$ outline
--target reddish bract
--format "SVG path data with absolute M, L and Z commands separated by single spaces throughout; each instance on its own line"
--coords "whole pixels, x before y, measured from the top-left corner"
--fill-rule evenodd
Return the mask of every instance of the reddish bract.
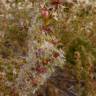
M 48 19 L 46 18 L 49 18 L 49 12 L 46 8 L 42 8 L 41 10 L 41 14 L 44 18 Z
M 37 66 L 36 71 L 39 73 L 46 73 L 47 71 L 47 69 L 45 67 Z
M 42 61 L 43 65 L 47 65 L 50 61 L 49 59 L 46 59 Z
M 42 30 L 43 32 L 47 33 L 51 33 L 52 32 L 51 28 L 44 26 L 43 25 Z
M 52 0 L 51 3 L 53 5 L 57 5 L 61 3 L 61 0 Z
M 35 78 L 33 80 L 32 78 L 32 83 L 35 87 L 36 86 L 38 82 L 36 78 Z
M 53 53 L 53 57 L 56 58 L 60 55 L 58 52 L 54 52 L 56 53 Z

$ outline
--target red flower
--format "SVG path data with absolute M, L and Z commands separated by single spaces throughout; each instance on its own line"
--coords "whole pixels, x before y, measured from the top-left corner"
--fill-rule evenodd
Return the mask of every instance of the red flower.
M 41 14 L 44 18 L 48 19 L 46 18 L 49 18 L 49 10 L 48 12 L 47 8 L 42 8 L 41 10 Z
M 35 87 L 36 86 L 38 82 L 36 78 L 35 78 L 33 80 L 32 78 L 32 83 Z
M 47 71 L 47 69 L 45 67 L 37 66 L 36 71 L 39 73 L 46 73 Z
M 46 33 L 51 33 L 52 32 L 51 28 L 47 27 L 48 26 L 43 26 L 42 28 L 42 32 L 43 31 Z
M 58 52 L 54 52 L 56 53 L 53 53 L 53 57 L 56 58 L 60 55 Z
M 50 61 L 50 59 L 46 59 L 42 61 L 43 65 L 47 65 Z
M 57 5 L 61 3 L 61 0 L 52 0 L 51 4 L 53 5 Z

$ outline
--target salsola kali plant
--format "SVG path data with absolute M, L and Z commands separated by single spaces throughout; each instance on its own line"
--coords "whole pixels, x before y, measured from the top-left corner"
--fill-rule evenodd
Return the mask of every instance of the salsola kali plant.
M 2 55 L 1 58 L 5 58 L 9 60 L 12 60 L 12 58 L 20 60 L 17 58 L 25 58 L 25 62 L 26 63 L 22 62 L 23 64 L 12 66 L 10 63 L 11 69 L 7 69 L 2 70 L 8 71 L 12 69 L 13 71 L 9 74 L 12 74 L 10 76 L 11 80 L 6 81 L 8 80 L 3 81 L 5 82 L 4 84 L 8 83 L 8 87 L 6 84 L 6 87 L 10 88 L 11 92 L 7 92 L 1 93 L 1 95 L 5 94 L 5 95 L 9 94 L 18 96 L 29 96 L 35 94 L 35 93 L 40 87 L 50 76 L 55 70 L 55 66 L 56 68 L 58 66 L 62 68 L 64 64 L 65 59 L 63 50 L 60 48 L 58 48 L 58 45 L 60 45 L 60 41 L 55 37 L 53 30 L 53 28 L 51 28 L 49 20 L 54 19 L 49 12 L 48 6 L 45 4 L 49 4 L 48 3 L 47 1 L 43 1 L 25 0 L 26 1 L 20 0 L 5 0 L 3 1 L 1 0 L 2 8 L 3 8 L 3 12 L 1 12 L 2 22 L 4 26 L 1 26 L 1 29 L 4 33 L 4 37 L 2 37 L 2 40 L 4 40 L 4 42 L 0 42 L 3 44 L 1 52 Z M 21 51 L 20 50 L 21 47 L 21 50 L 24 50 L 25 46 L 27 51 Z M 8 52 L 5 51 L 6 48 L 8 48 Z M 4 51 L 2 54 L 2 49 Z M 17 70 L 18 68 L 19 66 L 19 70 Z M 5 47 L 6 42 L 7 44 Z M 9 65 L 7 65 L 8 67 L 9 68 Z M 4 19 L 4 23 L 3 21 Z M 14 73 L 14 77 L 13 75 Z
M 29 0 L 22 1 L 16 0 L 11 0 L 6 2 L 8 3 L 7 5 L 5 1 L 4 3 L 3 1 L 4 6 L 7 6 L 7 9 L 5 9 L 5 13 L 4 15 L 6 18 L 8 22 L 5 22 L 6 31 L 5 38 L 13 41 L 13 45 L 15 40 L 15 44 L 19 42 L 19 46 L 17 47 L 24 47 L 24 43 L 25 44 L 27 45 L 25 41 L 23 40 L 26 40 L 26 36 L 28 35 L 28 53 L 26 57 L 27 64 L 20 67 L 21 68 L 19 72 L 18 73 L 15 83 L 13 83 L 13 93 L 11 94 L 15 94 L 21 96 L 27 95 L 34 94 L 37 89 L 44 83 L 49 76 L 53 73 L 56 66 L 62 67 L 64 63 L 64 51 L 63 53 L 62 49 L 58 48 L 58 46 L 60 43 L 60 42 L 54 35 L 54 31 L 52 27 L 51 26 L 50 21 L 52 24 L 54 20 L 58 20 L 54 12 L 54 15 L 53 13 L 58 6 L 59 3 L 62 3 L 58 1 L 54 1 L 54 0 L 51 2 L 54 7 L 52 11 L 50 11 L 51 9 L 47 4 L 50 2 L 46 1 L 27 1 Z M 8 54 L 3 56 L 4 57 L 8 57 L 10 53 L 10 51 Z M 22 34 L 25 34 L 23 38 L 22 35 Z M 27 34 L 26 32 L 27 30 Z
M 87 67 L 90 67 L 95 61 L 94 57 L 92 54 L 96 52 L 91 51 L 92 47 L 91 48 L 87 50 L 87 46 L 88 48 L 90 47 L 86 45 L 85 39 L 79 38 L 79 36 L 88 38 L 89 41 L 89 37 L 92 35 L 92 32 L 96 31 L 94 26 L 96 23 L 93 17 L 96 18 L 95 14 L 96 12 L 96 1 L 94 0 L 39 0 L 0 0 L 0 96 L 34 96 L 36 92 L 47 80 L 51 75 L 51 74 L 55 72 L 55 68 L 58 67 L 63 68 L 63 67 L 65 63 L 65 58 L 64 51 L 65 53 L 67 58 L 66 63 L 71 64 L 69 65 L 73 64 L 76 71 L 74 69 L 74 72 L 78 81 L 78 83 L 76 87 L 77 89 L 77 96 L 91 96 L 88 91 L 89 91 L 90 82 L 88 81 L 91 81 L 89 72 L 90 68 Z M 79 84 L 81 79 L 83 79 L 86 81 L 85 85 L 86 86 L 81 88 L 80 84 Z M 91 11 L 87 10 L 89 9 L 93 10 Z M 93 16 L 89 14 L 94 14 L 94 16 Z M 64 45 L 62 45 L 61 41 L 62 41 Z M 82 91 L 84 93 L 81 93 L 81 89 Z M 90 41 L 92 40 L 90 37 Z M 68 69 L 71 70 L 73 69 Z
M 28 48 L 28 52 L 27 63 L 29 64 L 24 65 L 20 71 L 20 72 L 16 81 L 17 85 L 16 83 L 17 90 L 20 96 L 29 96 L 35 94 L 35 93 L 40 87 L 50 76 L 55 70 L 55 67 L 59 67 L 58 66 L 62 68 L 64 64 L 65 59 L 64 57 L 64 53 L 62 49 L 57 47 L 60 42 L 53 34 L 53 31 L 50 25 L 48 24 L 47 24 L 50 17 L 50 14 L 47 8 L 46 4 L 45 4 L 42 2 L 34 2 L 33 4 L 32 15 L 31 24 L 29 28 L 29 35 Z M 40 19 L 40 20 L 38 19 L 39 17 Z

